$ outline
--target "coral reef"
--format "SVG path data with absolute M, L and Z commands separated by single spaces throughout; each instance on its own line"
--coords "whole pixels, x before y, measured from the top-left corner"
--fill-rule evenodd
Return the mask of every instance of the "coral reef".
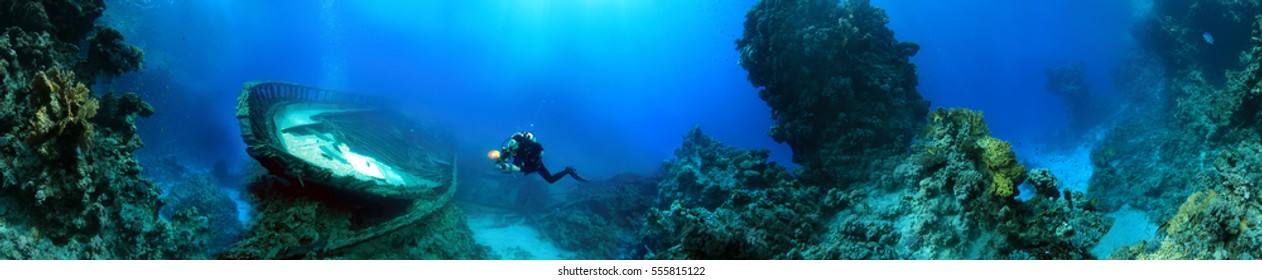
M 1146 21 L 1138 24 L 1136 35 L 1142 47 L 1149 50 L 1157 56 L 1166 69 L 1179 76 L 1192 72 L 1204 73 L 1206 80 L 1219 86 L 1225 79 L 1224 72 L 1236 66 L 1240 53 L 1249 47 L 1250 30 L 1248 24 L 1256 16 L 1262 13 L 1262 4 L 1255 1 L 1223 0 L 1169 0 L 1167 1 L 1153 1 L 1152 15 Z M 1203 38 L 1202 33 L 1209 33 L 1213 40 L 1213 44 Z
M 71 161 L 83 151 L 89 149 L 94 133 L 94 126 L 88 121 L 95 116 L 99 105 L 98 101 L 91 96 L 86 86 L 75 81 L 73 73 L 64 73 L 58 68 L 54 68 L 50 73 L 38 72 L 35 79 L 25 91 L 28 97 L 28 106 L 35 108 L 34 116 L 29 122 L 29 133 L 25 140 L 39 156 L 47 160 L 57 162 Z
M 1167 65 L 1171 69 L 1143 71 L 1129 65 L 1131 74 L 1123 76 L 1123 85 L 1163 84 L 1164 88 L 1141 87 L 1157 99 L 1171 100 L 1171 102 L 1141 103 L 1126 113 L 1135 116 L 1118 125 L 1093 149 L 1092 160 L 1095 170 L 1090 185 L 1090 192 L 1101 202 L 1101 208 L 1112 211 L 1128 204 L 1147 213 L 1157 220 L 1168 220 L 1174 215 L 1174 209 L 1196 190 L 1196 174 L 1210 172 L 1215 151 L 1245 140 L 1258 137 L 1259 131 L 1255 128 L 1259 121 L 1258 110 L 1262 104 L 1257 98 L 1257 81 L 1262 69 L 1262 51 L 1256 38 L 1262 34 L 1262 25 L 1254 19 L 1253 47 L 1239 57 L 1242 69 L 1235 71 L 1226 71 L 1226 86 L 1216 87 L 1212 77 L 1195 63 Z M 1194 60 L 1194 55 L 1151 45 L 1147 51 L 1165 59 Z M 1232 16 L 1229 22 L 1234 25 L 1247 26 Z M 1256 13 L 1253 8 L 1237 10 L 1243 13 Z M 1130 65 L 1149 65 L 1141 60 L 1135 60 Z M 1206 6 L 1235 5 L 1219 3 Z M 1168 78 L 1164 74 L 1155 72 L 1172 73 Z M 1204 13 L 1195 9 L 1191 13 Z
M 621 174 L 609 179 L 586 184 L 572 193 L 558 206 L 538 217 L 532 217 L 533 222 L 545 235 L 562 249 L 578 252 L 578 258 L 587 259 L 623 259 L 632 258 L 629 253 L 638 247 L 638 234 L 642 229 L 644 216 L 652 205 L 657 183 L 655 179 L 632 174 Z
M 15 26 L 31 32 L 46 33 L 53 35 L 58 41 L 69 42 L 77 42 L 83 38 L 92 30 L 95 20 L 101 16 L 105 8 L 104 0 L 62 0 L 40 1 L 9 0 L 0 2 L 0 19 L 0 26 Z
M 1214 172 L 1201 177 L 1197 184 L 1204 189 L 1187 197 L 1174 216 L 1164 224 L 1153 242 L 1137 244 L 1120 249 L 1109 258 L 1118 259 L 1254 259 L 1262 249 L 1262 230 L 1257 225 L 1262 222 L 1262 197 L 1254 183 L 1262 180 L 1262 143 L 1256 139 L 1237 144 L 1222 150 L 1214 161 Z
M 1092 258 L 1087 252 L 1109 226 L 1103 215 L 1095 211 L 1081 193 L 1070 193 L 1063 197 L 1056 193 L 1055 178 L 1044 169 L 1032 175 L 1053 192 L 1042 192 L 1026 202 L 1015 200 L 1016 186 L 1025 181 L 1026 171 L 1004 141 L 991 137 L 980 113 L 959 109 L 930 112 L 932 121 L 926 129 L 924 139 L 916 141 L 913 156 L 905 160 L 885 183 L 850 189 L 833 188 L 827 191 L 801 183 L 775 163 L 767 163 L 765 151 L 745 151 L 725 146 L 694 128 L 676 151 L 676 158 L 664 163 L 656 206 L 647 213 L 642 241 L 646 246 L 642 257 L 656 259 L 1005 259 L 1009 258 L 1074 259 Z
M 1228 82 L 1224 89 L 1189 97 L 1186 103 L 1190 113 L 1185 113 L 1190 119 L 1209 119 L 1201 122 L 1211 136 L 1220 136 L 1211 139 L 1224 143 L 1234 143 L 1262 135 L 1262 129 L 1258 128 L 1262 121 L 1262 99 L 1257 96 L 1262 92 L 1262 16 L 1253 22 L 1252 47 L 1240 58 L 1242 70 L 1228 72 Z
M 190 229 L 196 231 L 198 218 L 186 217 L 180 221 L 159 219 L 157 212 L 162 205 L 159 188 L 139 176 L 141 169 L 131 154 L 143 145 L 133 131 L 95 133 L 95 121 L 128 122 L 141 113 L 120 108 L 107 114 L 96 114 L 99 102 L 89 94 L 85 86 L 73 79 L 73 74 L 54 68 L 48 73 L 38 72 L 29 86 L 15 89 L 9 84 L 5 107 L 14 109 L 4 122 L 14 124 L 11 130 L 0 136 L 4 158 L 0 168 L 5 170 L 3 194 L 16 198 L 13 202 L 26 210 L 22 218 L 9 220 L 38 229 L 39 236 L 52 242 L 45 246 L 27 247 L 23 250 L 46 251 L 15 254 L 9 257 L 128 258 L 200 258 L 205 248 L 183 247 L 174 244 L 197 245 L 205 242 L 179 238 L 199 238 L 198 234 L 180 234 Z M 28 136 L 19 140 L 16 135 Z
M 939 109 L 930 113 L 930 121 L 924 138 L 913 145 L 914 155 L 896 171 L 896 176 L 909 188 L 898 203 L 909 207 L 893 215 L 900 238 L 895 249 L 900 257 L 920 259 L 1000 259 L 1009 258 L 1076 259 L 1090 258 L 1086 250 L 1102 236 L 1107 226 L 1102 215 L 1082 205 L 1074 205 L 1070 197 L 1059 199 L 1045 191 L 1024 202 L 1012 199 L 1019 193 L 1015 187 L 1026 180 L 1026 168 L 1020 164 L 1007 143 L 992 137 L 980 113 L 964 109 Z M 1043 169 L 1032 174 L 1041 185 L 1057 181 Z
M 1191 187 L 1196 179 L 1196 174 L 1205 170 L 1208 166 L 1210 148 L 1202 137 L 1185 132 L 1181 124 L 1174 120 L 1175 116 L 1152 114 L 1127 119 L 1107 132 L 1104 137 L 1092 148 L 1091 161 L 1094 171 L 1088 183 L 1088 192 L 1104 211 L 1115 211 L 1126 205 L 1146 213 L 1150 217 L 1159 220 L 1166 220 L 1173 214 L 1172 210 L 1188 195 L 1194 191 Z
M 88 40 L 88 51 L 86 60 L 80 66 L 80 72 L 89 76 L 87 80 L 94 80 L 99 72 L 109 77 L 119 76 L 125 73 L 138 70 L 143 67 L 143 53 L 139 48 L 123 43 L 123 37 L 119 31 L 105 26 L 96 26 L 95 31 Z
M 768 1 L 760 1 L 747 13 L 743 37 L 736 41 L 741 65 L 749 72 L 748 79 L 755 87 L 761 87 L 759 95 L 771 108 L 775 124 L 768 132 L 775 141 L 789 144 L 793 151 L 793 161 L 800 164 L 803 181 L 829 186 L 844 185 L 871 178 L 872 170 L 884 168 L 887 162 L 870 160 L 904 152 L 909 142 L 923 125 L 928 104 L 916 90 L 917 83 L 916 68 L 908 59 L 919 51 L 919 45 L 895 40 L 892 31 L 885 26 L 889 19 L 882 9 L 871 6 L 867 0 L 848 0 L 838 6 L 838 0 Z
M 137 106 L 121 107 L 113 100 L 98 100 L 88 90 L 91 81 L 66 69 L 80 69 L 79 49 L 103 8 L 103 1 L 2 1 L 0 8 L 0 76 L 4 83 L 0 90 L 0 205 L 4 210 L 0 215 L 0 258 L 77 259 L 187 259 L 204 258 L 208 226 L 204 217 L 193 211 L 181 211 L 164 220 L 157 214 L 163 204 L 158 187 L 140 176 L 141 170 L 132 153 L 143 145 L 134 131 L 120 128 L 131 127 L 136 117 L 147 115 L 141 108 L 148 106 L 138 99 L 130 101 Z
M 138 117 L 149 117 L 156 112 L 155 108 L 143 101 L 134 93 L 129 92 L 117 97 L 112 93 L 101 96 L 97 112 L 98 117 L 93 119 L 98 132 L 117 137 L 126 145 L 140 145 L 135 122 Z
M 1061 198 L 1061 193 L 1058 188 L 1059 186 L 1059 181 L 1052 173 L 1049 169 L 1043 168 L 1030 170 L 1029 177 L 1029 182 L 1034 187 L 1036 194 L 1044 197 L 1057 198 Z
M 741 150 L 725 146 L 704 134 L 697 126 L 685 136 L 683 145 L 676 152 L 676 158 L 664 163 L 655 208 L 649 209 L 641 239 L 647 250 L 636 252 L 650 259 L 772 259 L 785 258 L 788 251 L 811 238 L 819 229 L 823 208 L 820 198 L 824 193 L 818 188 L 802 186 L 781 166 L 767 162 L 768 150 Z
M 931 122 L 913 146 L 913 153 L 882 182 L 850 189 L 834 188 L 827 191 L 801 183 L 774 164 L 765 164 L 766 155 L 725 147 L 694 128 L 672 160 L 665 164 L 656 207 L 648 212 L 645 236 L 646 258 L 755 259 L 1092 259 L 1088 251 L 1111 225 L 1081 193 L 1056 194 L 1055 178 L 1044 169 L 1028 176 L 1006 142 L 992 137 L 980 113 L 963 109 L 941 110 L 930 113 Z M 1044 189 L 1028 201 L 1015 201 L 1016 187 L 1032 175 Z M 761 175 L 760 181 L 752 182 L 739 174 Z
M 196 174 L 170 187 L 166 195 L 166 203 L 159 213 L 165 217 L 172 217 L 183 211 L 188 210 L 205 217 L 206 223 L 213 231 L 208 242 L 210 252 L 217 252 L 224 249 L 243 234 L 243 226 L 238 219 L 238 213 L 236 205 L 228 196 L 215 182 L 213 178 L 206 174 Z

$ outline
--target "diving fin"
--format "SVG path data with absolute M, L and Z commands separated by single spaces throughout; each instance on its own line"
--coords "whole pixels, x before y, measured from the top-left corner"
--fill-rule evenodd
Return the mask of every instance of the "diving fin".
M 567 166 L 568 172 L 569 170 L 569 175 L 574 179 L 581 182 L 586 183 L 588 182 L 588 180 L 578 175 L 576 169 Z

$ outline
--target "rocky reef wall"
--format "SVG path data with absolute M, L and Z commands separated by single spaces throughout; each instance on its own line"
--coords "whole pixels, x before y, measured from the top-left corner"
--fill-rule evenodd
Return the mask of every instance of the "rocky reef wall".
M 1115 71 L 1115 78 L 1122 89 L 1126 102 L 1122 114 L 1126 115 L 1092 150 L 1092 163 L 1095 171 L 1089 185 L 1089 193 L 1100 202 L 1101 209 L 1112 211 L 1127 205 L 1143 211 L 1157 220 L 1170 219 L 1179 203 L 1196 190 L 1195 183 L 1197 174 L 1209 172 L 1217 150 L 1240 139 L 1241 112 L 1248 111 L 1245 92 L 1236 89 L 1242 54 L 1247 55 L 1251 46 L 1250 23 L 1262 11 L 1262 7 L 1255 1 L 1213 0 L 1156 1 L 1148 18 L 1137 23 L 1133 32 L 1140 46 Z
M 621 174 L 608 179 L 583 184 L 559 203 L 540 213 L 528 216 L 528 221 L 541 230 L 544 236 L 562 249 L 576 252 L 579 259 L 626 259 L 635 258 L 634 253 L 640 249 L 638 234 L 645 229 L 644 216 L 652 205 L 657 183 L 656 178 L 630 174 Z
M 746 16 L 744 36 L 736 41 L 741 65 L 749 72 L 748 81 L 760 88 L 759 95 L 771 108 L 775 123 L 768 133 L 777 142 L 787 143 L 793 151 L 793 161 L 801 165 L 803 180 L 829 185 L 847 185 L 867 178 L 874 163 L 869 159 L 905 152 L 908 143 L 921 128 L 929 105 L 916 90 L 918 82 L 915 65 L 908 60 L 919 51 L 918 44 L 894 40 L 894 32 L 884 26 L 889 20 L 882 9 L 871 6 L 867 0 L 848 0 L 838 6 L 837 0 L 767 0 L 756 3 Z
M 1045 168 L 1027 172 L 1005 141 L 991 137 L 979 113 L 962 109 L 940 110 L 930 113 L 932 121 L 923 136 L 916 141 L 910 158 L 903 158 L 897 167 L 881 171 L 893 175 L 877 184 L 848 189 L 835 188 L 829 190 L 803 183 L 781 166 L 768 162 L 766 150 L 742 150 L 726 146 L 695 128 L 687 134 L 674 159 L 664 163 L 655 206 L 647 212 L 642 240 L 646 248 L 639 255 L 652 259 L 1092 259 L 1088 251 L 1111 225 L 1082 193 L 1058 191 L 1057 180 Z M 1037 193 L 1028 201 L 1014 200 L 1027 177 Z
M 809 240 L 820 230 L 825 202 L 818 199 L 824 195 L 820 188 L 801 185 L 784 167 L 767 161 L 769 152 L 765 150 L 743 150 L 729 147 L 705 135 L 698 126 L 686 135 L 682 146 L 676 150 L 676 157 L 664 163 L 654 208 L 648 211 L 642 240 L 647 250 L 641 252 L 644 258 L 655 259 L 783 259 L 791 249 Z
M 1255 259 L 1262 250 L 1262 231 L 1255 226 L 1262 221 L 1259 211 L 1259 194 L 1255 185 L 1262 173 L 1262 143 L 1262 131 L 1257 126 L 1262 123 L 1262 116 L 1259 112 L 1259 82 L 1262 78 L 1262 31 L 1262 16 L 1253 18 L 1251 47 L 1240 58 L 1239 69 L 1227 71 L 1227 83 L 1221 88 L 1204 86 L 1207 90 L 1183 99 L 1181 117 L 1202 122 L 1195 122 L 1199 132 L 1207 132 L 1206 138 L 1210 148 L 1200 152 L 1202 163 L 1206 163 L 1185 188 L 1190 195 L 1183 195 L 1171 208 L 1172 214 L 1165 216 L 1155 239 L 1117 250 L 1111 257 L 1117 259 Z
M 963 109 L 927 111 L 928 104 L 916 91 L 915 67 L 907 60 L 919 48 L 914 44 L 894 41 L 883 12 L 866 1 L 785 1 L 767 0 L 758 2 L 747 15 L 745 36 L 737 42 L 742 64 L 749 72 L 749 79 L 772 109 L 776 123 L 770 134 L 776 140 L 790 144 L 801 170 L 793 173 L 767 159 L 766 150 L 742 150 L 726 146 L 695 128 L 685 136 L 675 158 L 664 163 L 656 204 L 646 215 L 642 257 L 656 259 L 1095 259 L 1088 251 L 1111 225 L 1083 193 L 1061 192 L 1057 181 L 1046 168 L 1031 171 L 1021 164 L 1008 142 L 992 137 L 981 113 Z M 1026 181 L 1036 190 L 1031 200 L 1015 200 Z
M 88 90 L 99 72 L 118 74 L 139 69 L 143 53 L 123 43 L 121 36 L 105 37 L 113 29 L 93 24 L 104 8 L 103 1 L 28 1 L 0 1 L 0 77 L 4 85 L 0 89 L 0 210 L 0 258 L 21 259 L 127 259 L 204 258 L 208 227 L 202 215 L 194 211 L 178 211 L 165 220 L 157 214 L 163 203 L 160 189 L 140 175 L 142 170 L 132 154 L 144 144 L 135 133 L 134 119 L 155 113 L 152 108 L 131 93 L 119 96 L 99 97 Z M 90 46 L 87 57 L 80 57 L 80 45 L 92 41 L 109 43 L 109 48 Z M 84 63 L 102 56 L 119 57 L 108 63 Z

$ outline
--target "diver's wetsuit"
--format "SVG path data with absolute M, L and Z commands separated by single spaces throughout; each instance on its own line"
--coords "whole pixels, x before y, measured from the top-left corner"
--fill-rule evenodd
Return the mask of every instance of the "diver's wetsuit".
M 555 182 L 567 175 L 572 174 L 572 169 L 568 168 L 560 172 L 554 174 L 549 172 L 542 162 L 541 154 L 543 150 L 542 145 L 534 141 L 522 139 L 513 139 L 518 141 L 518 145 L 514 151 L 513 164 L 519 167 L 521 172 L 527 173 L 536 172 L 550 184 Z

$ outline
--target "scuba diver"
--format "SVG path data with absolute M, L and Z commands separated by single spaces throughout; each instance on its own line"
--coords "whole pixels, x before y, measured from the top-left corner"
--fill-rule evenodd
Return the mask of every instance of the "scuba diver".
M 536 172 L 550 184 L 556 182 L 567 174 L 576 180 L 586 183 L 586 179 L 578 175 L 573 167 L 568 166 L 562 171 L 554 174 L 549 172 L 542 162 L 543 147 L 535 139 L 531 132 L 519 132 L 512 135 L 499 150 L 493 150 L 487 155 L 492 159 L 496 159 L 496 168 L 505 173 L 521 172 L 526 173 Z

